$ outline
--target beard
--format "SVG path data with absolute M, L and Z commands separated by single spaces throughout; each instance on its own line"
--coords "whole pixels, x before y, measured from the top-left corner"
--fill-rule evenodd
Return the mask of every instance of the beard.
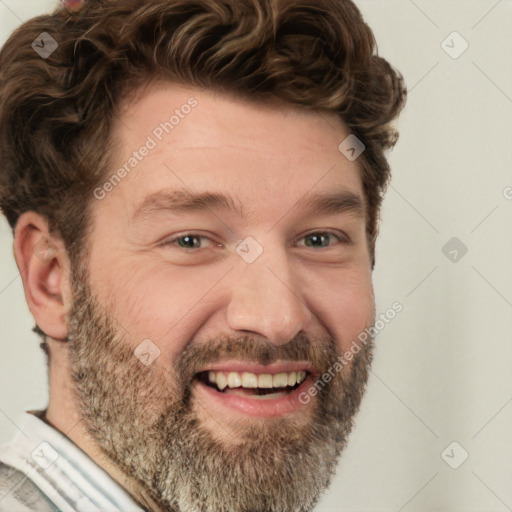
M 146 367 L 134 354 L 134 347 L 142 340 L 134 340 L 115 320 L 93 296 L 89 287 L 82 271 L 79 280 L 75 279 L 73 305 L 69 318 L 69 348 L 72 378 L 80 415 L 85 431 L 112 463 L 135 481 L 144 494 L 150 496 L 161 510 L 177 512 L 310 512 L 333 477 L 338 459 L 345 445 L 366 386 L 372 357 L 373 340 L 369 340 L 353 358 L 328 383 L 324 382 L 303 412 L 280 417 L 244 419 L 227 424 L 225 418 L 211 416 L 216 433 L 201 420 L 201 404 L 194 392 L 195 375 L 209 364 L 221 360 L 237 359 L 267 364 L 277 361 L 310 361 L 322 376 L 342 357 L 333 338 L 311 338 L 301 334 L 284 345 L 276 345 L 259 337 L 219 337 L 202 344 L 190 342 L 169 369 L 157 360 Z

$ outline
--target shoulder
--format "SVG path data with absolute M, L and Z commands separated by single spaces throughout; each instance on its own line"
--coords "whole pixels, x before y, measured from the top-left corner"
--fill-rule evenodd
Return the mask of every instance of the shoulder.
M 56 508 L 52 506 L 46 497 L 38 487 L 21 471 L 0 461 L 0 512 L 27 512 L 31 511 L 46 512 L 57 512 Z

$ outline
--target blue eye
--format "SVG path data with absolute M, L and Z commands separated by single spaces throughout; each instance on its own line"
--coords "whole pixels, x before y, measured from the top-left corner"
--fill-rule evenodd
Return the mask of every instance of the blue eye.
M 303 239 L 305 246 L 315 248 L 323 248 L 332 245 L 332 242 L 341 242 L 340 238 L 332 233 L 326 232 L 317 232 L 306 235 Z

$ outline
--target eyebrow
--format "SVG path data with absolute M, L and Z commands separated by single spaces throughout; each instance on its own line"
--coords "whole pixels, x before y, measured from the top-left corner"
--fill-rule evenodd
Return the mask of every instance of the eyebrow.
M 208 210 L 217 210 L 222 209 L 232 211 L 242 217 L 244 216 L 241 203 L 235 201 L 230 197 L 223 194 L 210 192 L 196 193 L 186 190 L 177 190 L 173 191 L 160 191 L 147 195 L 136 209 L 133 215 L 133 219 L 148 216 L 155 212 L 162 211 L 176 212 L 176 213 Z
M 295 207 L 301 209 L 305 215 L 337 214 L 348 213 L 361 218 L 365 218 L 365 204 L 362 198 L 357 194 L 353 192 L 345 190 L 340 191 L 324 192 L 311 194 L 296 203 Z
M 135 210 L 132 219 L 143 218 L 160 211 L 166 211 L 179 213 L 188 212 L 197 212 L 207 210 L 228 210 L 243 218 L 245 217 L 244 205 L 239 201 L 227 195 L 221 193 L 207 192 L 197 193 L 187 190 L 176 190 L 172 191 L 160 191 L 147 195 Z M 309 194 L 296 202 L 292 209 L 299 208 L 302 216 L 328 214 L 336 214 L 349 213 L 361 218 L 365 218 L 365 207 L 363 199 L 356 193 L 344 190 L 325 192 Z

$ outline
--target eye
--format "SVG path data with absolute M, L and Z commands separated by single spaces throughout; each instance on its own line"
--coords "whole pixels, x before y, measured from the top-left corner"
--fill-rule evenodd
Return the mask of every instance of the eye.
M 196 235 L 185 235 L 176 239 L 177 244 L 179 247 L 188 248 L 200 248 L 202 245 L 203 240 L 202 239 L 203 237 Z
M 306 235 L 301 239 L 298 245 L 303 245 L 307 247 L 314 248 L 324 248 L 340 243 L 347 242 L 347 240 L 339 235 L 337 235 L 331 232 L 314 232 Z
M 214 246 L 219 246 L 222 244 L 217 244 L 207 237 L 202 235 L 191 233 L 181 235 L 177 236 L 171 239 L 166 240 L 160 245 L 165 246 L 174 246 L 185 249 L 199 249 Z

